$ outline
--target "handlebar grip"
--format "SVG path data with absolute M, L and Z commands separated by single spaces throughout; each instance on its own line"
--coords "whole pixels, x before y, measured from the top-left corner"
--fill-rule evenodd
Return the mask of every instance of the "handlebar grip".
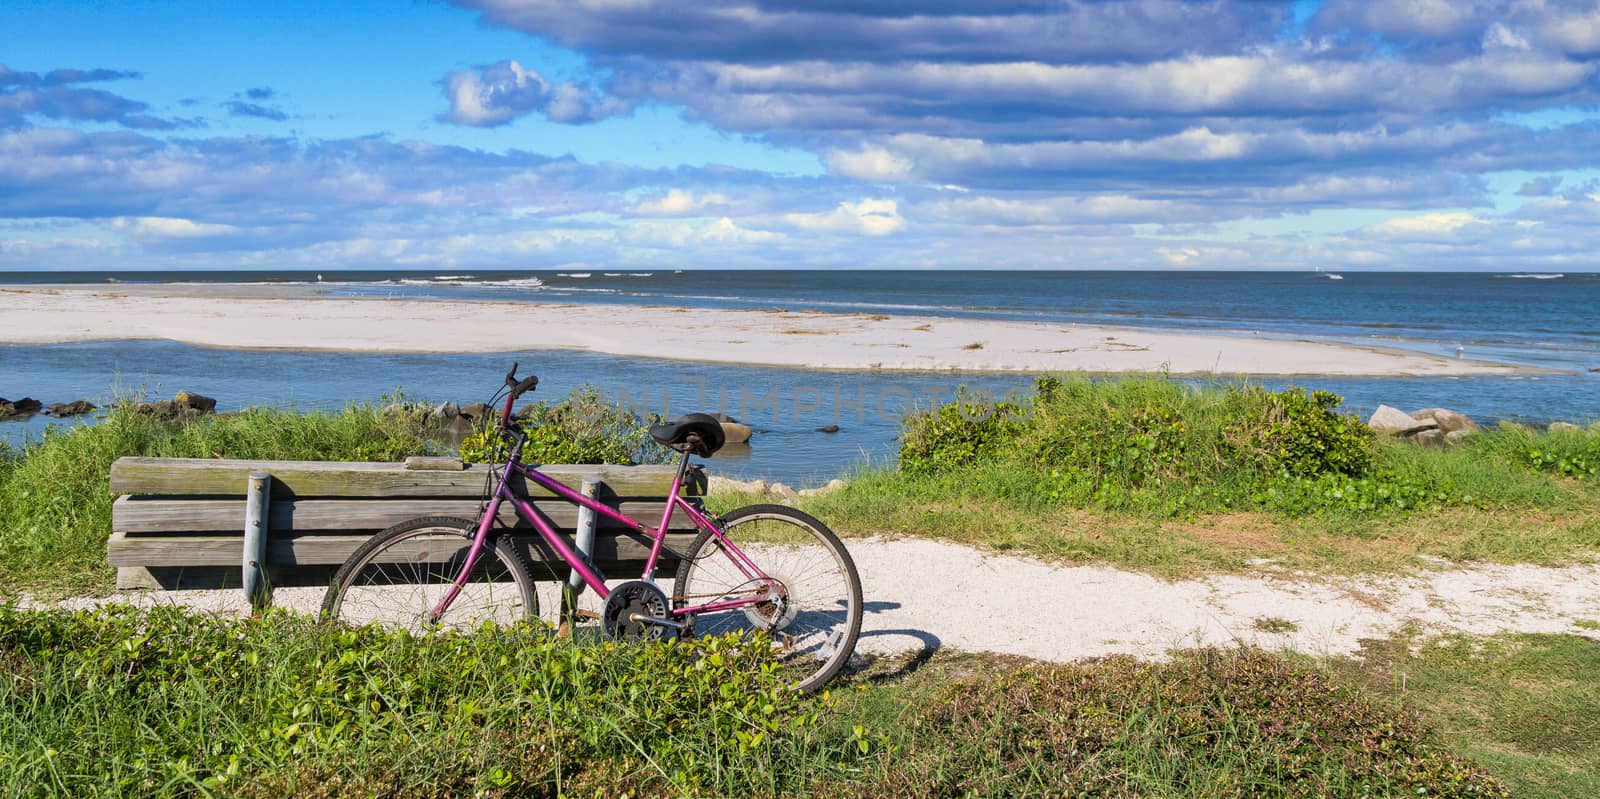
M 519 395 L 536 388 L 538 383 L 538 376 L 530 375 L 514 385 L 512 389 L 513 395 Z

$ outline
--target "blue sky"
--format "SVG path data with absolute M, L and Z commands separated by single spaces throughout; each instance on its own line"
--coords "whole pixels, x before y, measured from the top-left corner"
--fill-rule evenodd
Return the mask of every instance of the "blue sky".
M 693 4 L 648 0 L 458 0 L 447 2 L 95 3 L 9 1 L 0 8 L 0 269 L 373 268 L 461 269 L 831 267 L 1597 270 L 1600 257 L 1600 6 L 1587 2 L 1240 2 L 997 0 L 706 0 Z

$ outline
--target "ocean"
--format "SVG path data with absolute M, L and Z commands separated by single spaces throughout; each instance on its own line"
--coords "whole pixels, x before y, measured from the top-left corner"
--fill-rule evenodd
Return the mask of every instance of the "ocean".
M 1324 340 L 1547 367 L 1567 373 L 1513 377 L 1306 379 L 1303 384 L 1343 394 L 1346 410 L 1365 415 L 1382 402 L 1407 409 L 1438 404 L 1484 420 L 1589 422 L 1600 417 L 1600 365 L 1600 274 L 1438 273 L 847 271 L 461 272 L 310 272 L 4 272 L 0 284 L 143 282 L 262 282 L 304 284 L 328 295 L 835 311 L 1097 324 L 1216 334 Z M 749 421 L 758 431 L 749 447 L 718 455 L 711 467 L 730 476 L 762 476 L 810 486 L 868 462 L 892 457 L 900 413 L 953 398 L 959 386 L 998 396 L 1028 387 L 1030 376 L 835 372 L 673 362 L 557 351 L 470 355 L 382 355 L 213 350 L 166 342 L 121 341 L 48 346 L 0 345 L 0 397 L 32 396 L 48 403 L 141 393 L 158 398 L 186 389 L 217 397 L 223 410 L 259 405 L 329 408 L 400 392 L 424 402 L 486 400 L 513 359 L 541 376 L 539 396 L 549 400 L 587 382 L 612 399 L 655 412 L 722 410 Z M 15 446 L 40 435 L 50 419 L 0 424 L 0 441 Z M 1257 379 L 1256 383 L 1278 388 L 1288 381 Z M 819 433 L 816 428 L 838 424 L 838 433 Z

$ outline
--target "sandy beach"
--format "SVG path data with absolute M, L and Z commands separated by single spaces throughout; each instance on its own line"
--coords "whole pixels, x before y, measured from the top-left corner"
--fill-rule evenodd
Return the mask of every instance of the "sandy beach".
M 900 315 L 835 314 L 781 310 L 712 310 L 646 306 L 324 297 L 305 287 L 249 285 L 137 285 L 129 286 L 33 286 L 0 288 L 0 339 L 13 345 L 128 339 L 166 339 L 205 347 L 360 352 L 493 352 L 545 349 L 580 350 L 622 356 L 819 369 L 1002 372 L 1068 371 L 1275 376 L 1452 376 L 1536 373 L 1545 370 L 1336 343 L 1147 331 L 1140 329 Z

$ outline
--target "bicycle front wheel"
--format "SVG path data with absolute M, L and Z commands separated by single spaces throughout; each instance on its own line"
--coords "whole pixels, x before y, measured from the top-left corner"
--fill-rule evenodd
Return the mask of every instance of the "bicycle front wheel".
M 488 623 L 503 625 L 538 616 L 537 595 L 527 562 L 506 537 L 496 536 L 484 549 L 469 574 L 462 575 L 476 530 L 474 521 L 452 517 L 422 517 L 392 526 L 371 538 L 338 570 L 325 595 L 322 610 L 324 617 L 355 625 L 377 624 L 387 628 L 420 632 L 444 629 L 467 631 Z M 447 603 L 443 602 L 454 589 L 456 595 Z
M 770 634 L 778 661 L 802 691 L 810 693 L 820 688 L 841 670 L 853 653 L 862 620 L 862 593 L 856 567 L 838 537 L 815 517 L 782 505 L 754 505 L 735 510 L 722 517 L 723 534 L 774 583 L 749 575 L 711 530 L 702 530 L 679 565 L 673 592 L 674 607 L 681 608 L 753 596 L 769 597 L 763 601 L 740 608 L 697 615 L 694 626 L 695 635 L 762 631 Z

